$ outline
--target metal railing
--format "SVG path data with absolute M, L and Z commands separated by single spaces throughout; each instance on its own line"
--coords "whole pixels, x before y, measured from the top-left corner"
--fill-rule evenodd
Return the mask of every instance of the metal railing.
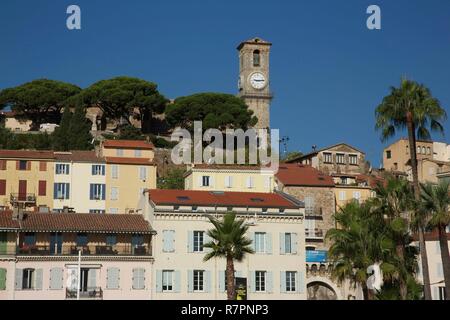
M 305 238 L 308 239 L 323 239 L 324 236 L 323 231 L 324 230 L 320 229 L 314 228 L 316 229 L 305 229 Z
M 88 245 L 84 246 L 70 245 L 63 245 L 60 246 L 56 245 L 51 247 L 50 245 L 23 245 L 18 247 L 16 253 L 18 255 L 36 255 L 40 256 L 53 255 L 78 255 L 78 253 L 81 249 L 82 255 L 100 255 L 119 256 L 123 255 L 140 256 L 151 256 L 151 249 L 145 245 L 134 246 L 130 245 Z
M 82 289 L 80 292 L 80 299 L 102 299 L 103 297 L 103 291 L 101 287 L 89 287 L 84 290 Z M 74 289 L 66 288 L 66 299 L 77 299 L 77 289 Z
M 24 202 L 35 203 L 36 201 L 36 195 L 33 193 L 11 193 L 10 196 L 10 201 L 11 203 Z
M 322 207 L 317 207 L 319 208 L 306 208 L 305 211 L 305 216 L 308 217 L 321 217 L 323 216 L 323 212 Z

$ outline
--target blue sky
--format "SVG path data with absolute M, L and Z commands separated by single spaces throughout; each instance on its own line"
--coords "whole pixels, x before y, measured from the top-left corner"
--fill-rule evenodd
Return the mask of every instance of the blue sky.
M 1 0 L 0 5 L 0 35 L 3 44 L 0 53 L 0 89 L 20 84 L 38 78 L 48 78 L 66 81 L 85 87 L 99 80 L 121 75 L 135 76 L 157 83 L 161 92 L 169 98 L 209 91 L 237 93 L 238 61 L 236 47 L 240 41 L 257 36 L 272 42 L 271 63 L 271 88 L 275 95 L 271 111 L 271 127 L 281 129 L 281 135 L 290 136 L 289 150 L 310 151 L 313 144 L 322 147 L 344 141 L 363 150 L 374 166 L 379 167 L 383 145 L 374 129 L 374 109 L 388 91 L 389 86 L 398 84 L 402 75 L 426 84 L 449 112 L 450 104 L 450 0 L 391 0 L 387 1 L 345 0 L 286 1 L 244 0 L 193 0 L 189 1 L 153 0 L 108 1 L 100 0 L 41 0 L 37 1 Z M 82 13 L 82 31 L 69 31 L 66 27 L 66 7 L 71 4 L 80 5 Z M 382 13 L 382 31 L 371 31 L 366 28 L 366 8 L 372 4 L 380 5 Z M 450 128 L 448 120 L 445 124 L 447 135 L 436 139 L 449 142 Z

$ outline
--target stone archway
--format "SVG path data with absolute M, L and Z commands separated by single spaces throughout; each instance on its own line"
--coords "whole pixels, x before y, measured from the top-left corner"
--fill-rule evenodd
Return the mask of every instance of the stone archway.
M 340 300 L 340 296 L 337 289 L 328 281 L 324 279 L 315 279 L 308 282 L 307 287 L 307 300 Z

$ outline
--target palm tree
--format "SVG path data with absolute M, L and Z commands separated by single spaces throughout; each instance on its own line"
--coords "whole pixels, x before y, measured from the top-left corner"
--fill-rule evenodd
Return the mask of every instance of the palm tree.
M 236 213 L 227 212 L 221 221 L 211 216 L 207 216 L 215 228 L 207 231 L 208 236 L 213 240 L 203 245 L 204 247 L 212 249 L 204 256 L 204 261 L 207 261 L 214 257 L 222 257 L 226 258 L 226 271 L 227 293 L 227 300 L 234 300 L 236 296 L 235 288 L 234 265 L 234 261 L 242 261 L 246 254 L 255 253 L 251 247 L 252 241 L 244 235 L 248 232 L 248 227 L 243 219 L 236 219 Z
M 416 138 L 421 139 L 430 139 L 430 130 L 435 131 L 443 132 L 443 127 L 441 121 L 446 119 L 447 116 L 445 111 L 441 106 L 438 100 L 433 97 L 429 89 L 422 85 L 410 80 L 402 79 L 401 83 L 399 88 L 391 87 L 391 91 L 389 95 L 383 98 L 382 103 L 377 107 L 375 112 L 376 118 L 376 129 L 381 131 L 381 137 L 383 142 L 394 136 L 397 130 L 407 129 L 409 142 L 410 162 L 412 170 L 414 192 L 416 201 L 420 201 L 420 192 L 418 176 L 416 149 Z M 430 281 L 428 267 L 428 263 L 424 238 L 424 225 L 419 226 L 419 243 L 422 267 L 425 299 L 430 301 L 431 297 Z
M 411 241 L 408 229 L 408 220 L 409 214 L 414 208 L 414 194 L 410 185 L 407 181 L 391 177 L 387 177 L 385 185 L 379 183 L 375 189 L 377 196 L 373 201 L 374 209 L 379 211 L 384 217 L 387 224 L 390 235 L 395 244 L 395 254 L 393 262 L 396 266 L 398 273 L 397 279 L 399 284 L 400 298 L 406 301 L 408 293 L 408 280 L 411 270 L 408 270 L 406 262 L 406 255 L 407 247 Z
M 442 181 L 437 185 L 433 185 L 429 183 L 425 184 L 421 184 L 422 194 L 421 193 L 422 204 L 425 209 L 432 214 L 429 223 L 430 226 L 438 229 L 441 256 L 444 274 L 445 290 L 446 300 L 450 300 L 450 256 L 446 228 L 450 223 L 450 202 L 449 189 L 450 183 L 447 181 Z
M 368 277 L 367 268 L 375 263 L 381 263 L 381 270 L 387 275 L 392 274 L 393 266 L 386 262 L 382 262 L 384 251 L 394 248 L 392 242 L 387 238 L 382 217 L 371 210 L 371 204 L 367 202 L 361 205 L 355 202 L 352 202 L 341 208 L 339 212 L 335 214 L 335 220 L 339 228 L 329 230 L 326 236 L 332 243 L 329 250 L 329 257 L 334 263 L 333 276 L 340 284 L 348 279 L 355 287 L 360 286 L 363 292 L 364 300 L 372 300 L 374 297 L 367 284 Z

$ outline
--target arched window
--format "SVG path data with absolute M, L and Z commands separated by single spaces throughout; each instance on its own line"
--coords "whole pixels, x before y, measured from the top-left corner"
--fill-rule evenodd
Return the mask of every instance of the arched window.
M 259 67 L 260 65 L 260 51 L 258 50 L 254 50 L 253 53 L 253 66 L 255 67 Z
M 422 147 L 422 154 L 426 154 L 426 148 L 424 147 Z
M 431 153 L 431 148 L 429 147 L 427 147 L 427 154 L 430 155 Z
M 420 154 L 421 152 L 421 147 L 417 147 L 417 153 Z

